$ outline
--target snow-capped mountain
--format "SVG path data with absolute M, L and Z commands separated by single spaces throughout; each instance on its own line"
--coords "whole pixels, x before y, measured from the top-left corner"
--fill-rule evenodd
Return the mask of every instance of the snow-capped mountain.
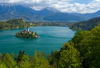
M 15 6 L 17 4 L 11 3 L 0 3 L 0 6 L 4 6 L 8 7 L 11 6 Z
M 89 14 L 79 14 L 75 13 L 73 14 L 69 13 L 71 14 L 67 13 L 63 13 L 53 8 L 48 7 L 43 9 L 39 11 L 34 10 L 28 7 L 24 7 L 20 5 L 16 4 L 8 3 L 0 3 L 0 20 L 8 20 L 9 19 L 22 17 L 29 21 L 80 21 L 89 19 L 95 17 L 99 17 L 100 16 L 100 12 L 99 14 L 100 11 L 99 11 L 95 13 Z

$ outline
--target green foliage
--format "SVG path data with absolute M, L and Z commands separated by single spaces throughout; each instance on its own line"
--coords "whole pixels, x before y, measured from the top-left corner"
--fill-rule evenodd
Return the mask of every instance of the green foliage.
M 70 28 L 74 30 L 80 29 L 81 30 L 90 30 L 94 28 L 96 25 L 97 27 L 99 23 L 100 25 L 100 17 L 96 17 L 98 18 L 93 18 L 87 21 L 83 21 L 76 23 L 75 23 L 71 25 L 69 25 Z
M 27 23 L 25 23 L 27 22 L 23 20 L 25 19 L 11 19 L 6 22 L 0 22 L 0 30 L 15 29 L 20 28 L 24 28 L 28 26 L 28 27 L 31 26 Z
M 23 52 L 20 50 L 18 57 L 17 57 L 14 59 L 15 56 L 13 55 L 12 57 L 12 54 L 10 54 L 6 53 L 8 54 L 4 53 L 3 56 L 1 54 L 0 57 L 2 57 L 2 59 L 0 59 L 0 68 L 51 68 L 51 66 L 50 66 L 48 61 L 45 57 L 45 53 L 43 51 L 43 53 L 39 51 L 35 51 L 35 53 L 32 59 L 28 54 L 27 56 L 24 50 Z
M 83 61 L 82 64 L 83 62 L 83 67 L 96 68 L 100 67 L 100 63 L 99 65 L 100 61 L 100 58 L 99 60 L 100 55 L 99 51 L 100 53 L 100 25 L 98 26 L 96 26 L 93 30 L 89 31 L 85 31 L 81 32 L 77 35 L 76 34 L 72 40 L 72 42 L 76 45 L 73 47 L 77 48 L 80 53 L 80 59 L 84 60 Z M 79 41 L 80 42 L 75 42 L 75 41 Z
M 6 67 L 9 68 L 17 68 L 16 61 L 12 61 L 15 59 L 9 54 L 6 54 L 6 52 L 2 57 L 2 59 L 0 60 L 3 64 L 0 65 L 3 66 L 6 68 Z
M 7 68 L 5 64 L 0 64 L 0 68 Z
M 81 63 L 79 58 L 80 54 L 76 48 L 74 48 L 74 44 L 70 42 L 65 44 L 64 44 L 62 48 L 62 52 L 60 52 L 61 57 L 60 55 L 59 66 L 59 68 L 82 68 L 80 67 Z
M 48 56 L 48 58 L 49 62 L 52 67 L 53 68 L 58 68 L 58 63 L 60 56 L 60 54 L 58 50 L 55 50 L 55 52 L 52 51 L 51 56 Z
M 39 51 L 35 51 L 35 53 L 33 57 L 33 60 L 30 62 L 32 63 L 31 67 L 34 68 L 50 68 L 50 66 L 48 61 L 45 57 L 44 54 L 43 54 Z

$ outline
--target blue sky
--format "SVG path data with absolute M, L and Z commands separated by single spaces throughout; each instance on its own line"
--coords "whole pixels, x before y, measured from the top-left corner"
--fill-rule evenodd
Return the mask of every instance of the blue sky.
M 93 1 L 94 0 L 72 0 L 74 1 L 70 1 L 70 3 L 78 3 L 83 4 L 87 4 Z
M 81 14 L 89 13 L 93 13 L 100 10 L 100 0 L 0 0 L 1 4 L 2 2 L 5 3 L 13 3 L 25 6 L 29 7 L 35 10 L 41 10 L 47 7 L 55 8 L 56 9 L 62 12 L 71 13 L 83 13 Z

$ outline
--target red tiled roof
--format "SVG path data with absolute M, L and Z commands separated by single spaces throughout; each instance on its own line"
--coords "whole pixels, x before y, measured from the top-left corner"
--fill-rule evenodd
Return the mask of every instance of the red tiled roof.
M 28 30 L 23 30 L 26 31 Z

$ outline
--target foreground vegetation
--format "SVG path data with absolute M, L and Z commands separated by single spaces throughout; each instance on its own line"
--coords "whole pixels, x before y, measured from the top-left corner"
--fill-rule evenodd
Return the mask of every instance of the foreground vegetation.
M 29 23 L 25 23 L 27 22 L 22 18 L 20 19 L 11 19 L 5 22 L 0 22 L 0 30 L 4 30 L 13 29 L 22 28 L 29 27 L 31 25 Z
M 64 44 L 61 49 L 60 51 L 56 50 L 55 51 L 54 53 L 52 50 L 51 55 L 48 55 L 46 59 L 45 57 L 45 53 L 44 52 L 42 53 L 39 51 L 35 51 L 35 53 L 32 58 L 31 56 L 26 54 L 24 50 L 23 52 L 21 51 L 20 50 L 19 55 L 9 54 L 4 53 L 3 56 L 1 53 L 0 56 L 0 68 L 99 68 L 100 66 L 100 57 L 99 59 L 100 55 L 100 25 L 98 26 L 97 26 L 93 29 L 89 31 L 82 31 L 78 30 L 75 35 L 69 42 Z
M 83 21 L 76 23 L 71 24 L 73 25 L 69 25 L 69 28 L 75 30 L 79 29 L 82 30 L 91 30 L 92 29 L 99 24 L 100 24 L 100 17 L 96 17 L 98 18 L 94 18 L 87 21 Z

